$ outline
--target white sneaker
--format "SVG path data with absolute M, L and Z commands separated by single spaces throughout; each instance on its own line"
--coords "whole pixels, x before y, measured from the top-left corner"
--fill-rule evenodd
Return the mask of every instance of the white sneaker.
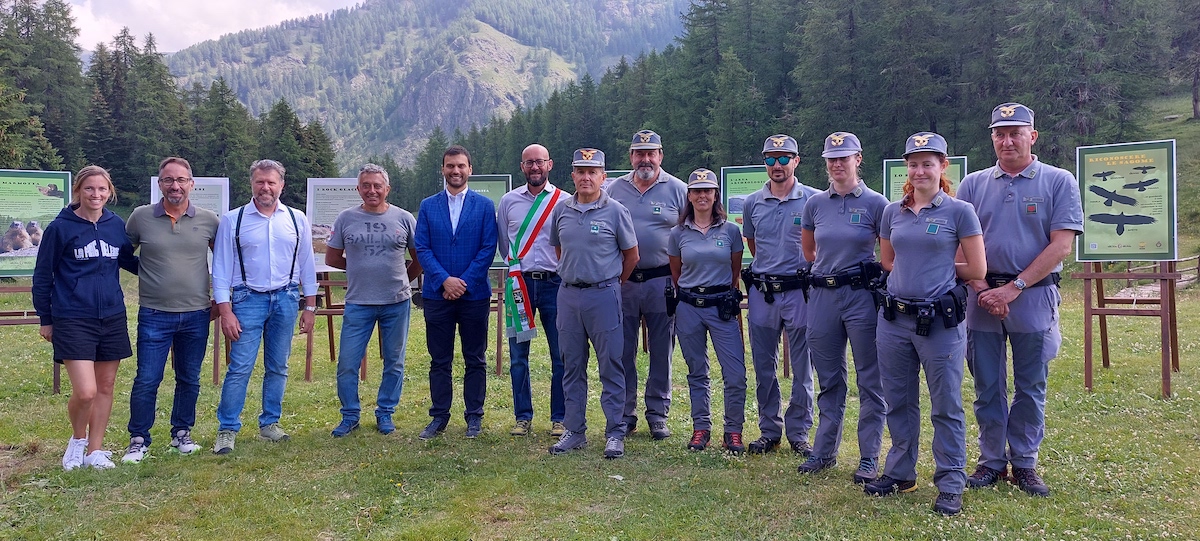
M 148 453 L 148 447 L 144 442 L 144 437 L 137 436 L 131 438 L 125 454 L 122 459 L 124 463 L 139 464 Z
M 82 466 L 84 461 L 84 456 L 88 440 L 84 438 L 77 439 L 72 437 L 70 438 L 65 452 L 62 459 L 62 464 L 65 470 L 69 471 Z
M 96 450 L 85 456 L 83 460 L 83 466 L 95 469 L 112 469 L 117 466 L 111 461 L 111 451 Z
M 171 448 L 184 455 L 188 455 L 202 448 L 193 441 L 190 435 L 190 430 L 180 429 L 174 436 L 170 444 Z

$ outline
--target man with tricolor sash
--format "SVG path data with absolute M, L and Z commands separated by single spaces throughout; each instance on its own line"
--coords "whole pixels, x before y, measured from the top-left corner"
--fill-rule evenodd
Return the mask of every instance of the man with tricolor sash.
M 563 365 L 555 322 L 557 317 L 557 293 L 562 281 L 557 274 L 558 258 L 549 241 L 548 218 L 556 205 L 571 196 L 547 181 L 553 165 L 547 149 L 540 144 L 530 144 L 522 153 L 520 165 L 527 182 L 504 195 L 500 201 L 498 213 L 500 253 L 508 259 L 509 271 L 505 282 L 506 332 L 508 338 L 515 424 L 509 434 L 522 437 L 530 433 L 534 412 L 533 408 L 529 360 L 531 340 L 540 332 L 545 335 L 550 356 L 551 370 L 550 415 L 551 426 L 550 435 L 560 437 L 564 432 L 565 399 L 563 393 Z M 534 319 L 540 313 L 540 331 Z

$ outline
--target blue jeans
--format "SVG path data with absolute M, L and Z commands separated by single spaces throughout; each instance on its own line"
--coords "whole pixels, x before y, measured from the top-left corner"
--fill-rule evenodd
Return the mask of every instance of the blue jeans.
M 163 378 L 169 353 L 174 350 L 175 391 L 171 417 L 171 435 L 180 430 L 190 430 L 195 423 L 195 409 L 200 390 L 200 373 L 207 351 L 209 335 L 210 309 L 187 312 L 168 312 L 142 307 L 138 311 L 137 340 L 137 369 L 130 397 L 130 416 L 128 427 L 131 437 L 142 437 L 147 446 L 151 441 L 150 430 L 154 423 L 158 391 Z
M 429 413 L 432 418 L 445 422 L 449 419 L 453 396 L 452 364 L 454 359 L 454 335 L 457 328 L 461 344 L 461 351 L 465 368 L 463 383 L 464 415 L 466 419 L 476 416 L 483 417 L 486 391 L 487 365 L 485 354 L 488 335 L 488 323 L 490 299 L 470 300 L 452 300 L 424 298 L 424 315 L 426 323 L 426 341 L 431 360 L 429 375 L 431 402 Z
M 223 382 L 217 412 L 219 430 L 239 431 L 241 427 L 240 416 L 244 406 L 248 384 L 258 355 L 260 341 L 264 346 L 264 372 L 262 390 L 262 411 L 258 419 L 259 427 L 278 422 L 281 416 L 283 395 L 287 379 L 288 359 L 297 318 L 300 295 L 298 287 L 294 285 L 268 293 L 254 292 L 243 286 L 234 287 L 232 293 L 232 309 L 241 326 L 239 339 L 231 343 L 228 371 Z
M 337 374 L 337 389 L 343 419 L 355 422 L 359 421 L 361 409 L 359 396 L 358 371 L 374 329 L 378 323 L 381 338 L 382 372 L 377 398 L 376 417 L 393 414 L 401 396 L 405 366 L 405 356 L 410 320 L 411 300 L 405 300 L 398 303 L 379 305 L 365 305 L 346 303 L 344 311 L 341 334 L 342 344 L 338 355 Z
M 528 288 L 527 306 L 532 308 L 531 317 L 540 312 L 541 330 L 545 335 L 550 354 L 551 367 L 550 422 L 562 422 L 565 414 L 565 401 L 562 388 L 563 366 L 556 323 L 557 319 L 557 294 L 562 281 L 557 275 L 544 280 L 532 280 L 527 275 L 525 281 Z M 508 340 L 510 353 L 510 373 L 513 391 L 514 414 L 517 420 L 532 420 L 534 415 L 529 366 L 529 354 L 531 342 L 518 342 L 511 338 Z

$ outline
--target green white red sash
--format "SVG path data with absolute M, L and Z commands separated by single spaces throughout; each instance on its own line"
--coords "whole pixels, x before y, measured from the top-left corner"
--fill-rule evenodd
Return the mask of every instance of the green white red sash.
M 508 261 L 509 271 L 505 283 L 506 327 L 506 336 L 519 342 L 526 342 L 536 336 L 536 328 L 528 306 L 528 290 L 522 275 L 521 260 L 528 252 L 561 196 L 562 191 L 547 183 L 546 187 L 534 200 L 531 208 L 518 231 L 512 245 Z

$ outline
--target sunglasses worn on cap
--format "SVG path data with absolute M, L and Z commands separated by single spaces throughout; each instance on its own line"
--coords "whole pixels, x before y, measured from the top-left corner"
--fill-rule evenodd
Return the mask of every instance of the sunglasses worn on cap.
M 770 166 L 774 166 L 777 162 L 781 165 L 788 165 L 793 158 L 790 156 L 782 156 L 780 157 L 766 157 L 764 160 L 765 165 Z

